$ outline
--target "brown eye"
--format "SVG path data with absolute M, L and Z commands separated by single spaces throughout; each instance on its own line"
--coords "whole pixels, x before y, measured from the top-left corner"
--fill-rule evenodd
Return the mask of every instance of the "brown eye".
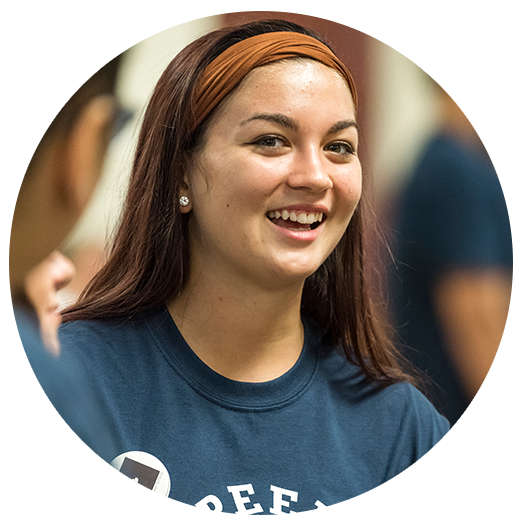
M 272 149 L 276 149 L 284 146 L 284 140 L 277 136 L 264 136 L 264 137 L 257 139 L 253 144 L 264 147 Z
M 325 150 L 332 152 L 339 155 L 343 157 L 347 157 L 351 155 L 355 154 L 355 150 L 351 144 L 345 141 L 341 142 L 330 143 L 326 148 L 325 146 Z

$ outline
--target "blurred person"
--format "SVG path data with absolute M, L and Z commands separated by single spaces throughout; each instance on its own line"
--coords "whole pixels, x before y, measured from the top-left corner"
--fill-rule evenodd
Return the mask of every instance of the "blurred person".
M 431 379 L 430 398 L 437 408 L 445 414 L 452 424 L 456 422 L 473 399 L 488 372 L 502 337 L 509 306 L 512 278 L 512 246 L 510 225 L 504 197 L 498 178 L 487 152 L 473 127 L 456 104 L 440 86 L 432 83 L 439 102 L 440 124 L 436 134 L 429 140 L 398 200 L 394 235 L 396 239 L 394 250 L 396 265 L 389 271 L 393 321 L 398 329 L 400 344 L 408 358 Z
M 112 437 L 91 385 L 75 359 L 61 352 L 56 332 L 61 319 L 57 312 L 57 291 L 70 281 L 73 271 L 71 264 L 56 249 L 75 224 L 88 201 L 101 173 L 106 149 L 111 138 L 118 107 L 114 93 L 120 56 L 111 61 L 88 80 L 70 99 L 52 122 L 33 155 L 22 183 L 14 212 L 10 244 L 10 279 L 15 318 L 23 345 L 36 376 L 52 403 L 76 433 L 90 446 L 97 442 L 101 457 L 107 457 L 111 446 Z
M 75 273 L 75 265 L 59 251 L 54 251 L 47 258 L 30 270 L 26 276 L 24 288 L 31 306 L 35 309 L 39 324 L 42 340 L 47 350 L 54 354 L 59 355 L 58 328 L 61 322 L 61 317 L 59 313 L 59 303 L 58 292 L 70 283 Z
M 139 135 L 125 207 L 106 262 L 74 304 L 63 312 L 64 323 L 60 329 L 60 344 L 82 362 L 96 384 L 118 433 L 119 454 L 112 464 L 128 476 L 151 489 L 156 487 L 160 471 L 166 494 L 173 499 L 219 512 L 261 514 L 306 511 L 350 499 L 396 476 L 430 450 L 448 432 L 448 424 L 417 388 L 389 339 L 378 307 L 370 298 L 367 279 L 371 264 L 364 251 L 364 227 L 368 222 L 368 184 L 363 181 L 358 151 L 357 93 L 351 73 L 319 35 L 290 21 L 268 20 L 212 31 L 191 43 L 173 59 L 159 79 L 146 110 Z

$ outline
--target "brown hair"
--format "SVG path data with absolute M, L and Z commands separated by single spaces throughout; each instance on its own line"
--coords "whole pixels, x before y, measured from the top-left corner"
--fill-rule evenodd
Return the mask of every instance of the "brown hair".
M 181 213 L 178 204 L 178 195 L 185 167 L 198 146 L 213 113 L 192 132 L 196 87 L 207 65 L 222 52 L 235 43 L 261 33 L 288 31 L 305 34 L 325 43 L 315 32 L 293 23 L 279 20 L 266 20 L 214 31 L 191 43 L 174 58 L 160 78 L 146 110 L 138 140 L 128 193 L 120 225 L 113 242 L 107 262 L 83 291 L 77 303 L 64 311 L 62 320 L 89 319 L 106 319 L 131 315 L 154 306 L 164 305 L 182 291 L 188 278 L 189 258 L 187 215 Z M 334 344 L 340 345 L 349 361 L 359 366 L 367 377 L 383 386 L 402 380 L 413 380 L 401 367 L 397 352 L 387 337 L 375 303 L 371 300 L 365 263 L 364 222 L 367 205 L 365 196 L 360 202 L 342 239 L 321 267 L 305 281 L 302 312 L 323 329 Z

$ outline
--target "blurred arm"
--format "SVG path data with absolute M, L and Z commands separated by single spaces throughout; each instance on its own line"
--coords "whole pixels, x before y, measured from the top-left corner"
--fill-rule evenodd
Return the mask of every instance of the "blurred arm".
M 458 371 L 467 395 L 474 397 L 488 372 L 497 351 L 504 329 L 509 307 L 512 278 L 510 272 L 495 270 L 462 270 L 447 273 L 439 280 L 434 289 L 434 298 L 437 314 L 452 356 L 451 358 Z

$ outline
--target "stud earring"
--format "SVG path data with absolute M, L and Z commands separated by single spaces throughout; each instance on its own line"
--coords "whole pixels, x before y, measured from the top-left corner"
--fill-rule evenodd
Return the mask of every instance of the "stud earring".
M 189 198 L 186 196 L 181 196 L 179 200 L 180 205 L 184 207 L 188 206 L 189 204 Z

